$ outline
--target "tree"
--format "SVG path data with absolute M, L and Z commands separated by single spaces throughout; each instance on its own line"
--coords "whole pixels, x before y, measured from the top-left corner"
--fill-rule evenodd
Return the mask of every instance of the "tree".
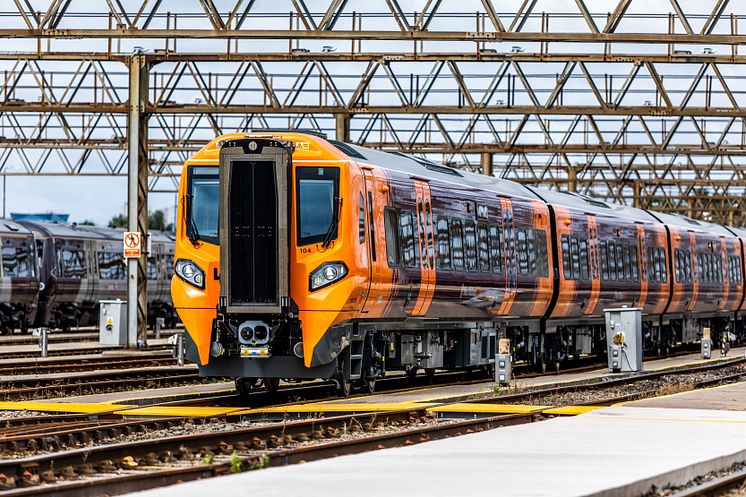
M 127 228 L 128 223 L 126 214 L 118 214 L 111 219 L 108 224 L 109 228 Z
M 161 210 L 157 210 L 148 214 L 148 229 L 155 230 L 166 230 L 165 213 Z
M 87 219 L 76 224 L 83 226 L 96 226 L 95 222 Z
M 150 212 L 148 218 L 148 229 L 155 230 L 173 231 L 173 223 L 166 223 L 165 214 L 162 210 L 155 210 L 157 211 Z M 119 214 L 111 219 L 107 225 L 111 228 L 128 228 L 128 218 L 126 214 Z

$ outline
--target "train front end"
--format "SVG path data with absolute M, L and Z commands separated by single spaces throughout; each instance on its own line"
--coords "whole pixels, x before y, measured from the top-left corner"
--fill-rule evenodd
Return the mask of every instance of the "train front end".
M 287 133 L 266 135 L 239 134 L 223 136 L 188 161 L 183 174 L 175 257 L 175 274 L 172 286 L 173 301 L 187 331 L 187 359 L 200 365 L 201 375 L 237 377 L 247 388 L 260 379 L 267 385 L 276 387 L 278 379 L 333 378 L 337 371 L 336 357 L 346 345 L 344 332 L 335 332 L 336 326 L 356 316 L 350 297 L 367 272 L 357 269 L 351 245 L 343 243 L 342 212 L 347 164 L 326 141 L 310 135 Z

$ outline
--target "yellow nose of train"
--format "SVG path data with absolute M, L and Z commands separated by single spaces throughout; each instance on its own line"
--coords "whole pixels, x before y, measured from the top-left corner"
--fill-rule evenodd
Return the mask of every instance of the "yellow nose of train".
M 362 181 L 363 172 L 344 152 L 319 136 L 295 133 L 266 134 L 232 134 L 219 137 L 186 162 L 181 182 L 174 279 L 172 285 L 173 300 L 187 331 L 187 358 L 201 365 L 202 373 L 251 377 L 332 377 L 336 368 L 336 356 L 349 342 L 344 324 L 360 315 L 369 292 L 367 258 L 358 241 L 358 213 L 349 199 L 350 182 Z

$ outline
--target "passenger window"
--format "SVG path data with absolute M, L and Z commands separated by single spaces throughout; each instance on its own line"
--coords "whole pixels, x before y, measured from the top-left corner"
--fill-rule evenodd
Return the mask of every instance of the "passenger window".
M 463 241 L 462 224 L 460 220 L 452 220 L 450 224 L 451 232 L 451 238 L 452 256 L 454 269 L 463 271 L 464 267 L 464 252 Z
M 632 274 L 630 262 L 630 254 L 629 256 L 630 249 L 629 245 L 625 244 L 622 248 L 624 249 L 622 254 L 623 258 L 624 272 L 626 281 L 632 281 Z
M 58 243 L 59 257 L 59 265 L 62 277 L 66 278 L 81 279 L 86 278 L 86 267 L 85 254 L 82 248 L 77 246 L 66 243 L 67 244 Z
M 502 272 L 502 249 L 501 245 L 502 241 L 501 230 L 497 226 L 491 225 L 489 229 L 490 257 L 492 269 L 495 272 Z
M 476 237 L 476 231 L 474 221 L 466 221 L 465 225 L 464 242 L 465 257 L 468 271 L 476 271 L 477 269 Z
M 625 281 L 625 270 L 623 252 L 623 248 L 621 244 L 617 243 L 615 246 L 615 255 L 617 274 L 617 281 Z
M 638 252 L 638 248 L 636 244 L 630 245 L 630 261 L 632 272 L 632 279 L 635 283 L 639 281 L 639 267 Z
M 572 271 L 572 279 L 578 279 L 580 275 L 580 264 L 579 245 L 579 241 L 577 237 L 571 237 L 570 241 L 571 243 L 571 249 Z
M 526 230 L 516 230 L 517 240 L 518 258 L 519 266 L 519 270 L 520 274 L 525 275 L 529 273 L 529 269 L 528 252 Z
M 529 274 L 534 275 L 539 275 L 538 263 L 539 265 L 536 251 L 535 230 L 531 229 L 526 231 L 527 241 L 528 270 Z
M 98 255 L 99 277 L 103 280 L 124 280 L 125 278 L 126 268 L 123 257 L 121 252 L 117 251 L 100 251 Z
M 563 263 L 563 273 L 565 279 L 572 279 L 572 274 L 570 260 L 571 254 L 570 256 L 569 238 L 566 234 L 561 237 L 561 244 Z
M 386 207 L 384 211 L 384 218 L 387 258 L 388 264 L 392 267 L 398 267 L 400 264 L 400 244 L 398 236 L 398 221 L 399 217 L 397 211 L 394 209 Z M 364 222 L 363 224 L 363 241 L 364 239 Z M 362 213 L 364 220 L 364 209 Z
M 404 266 L 410 268 L 415 267 L 416 261 L 416 246 L 415 233 L 413 227 L 412 212 L 402 211 L 400 215 L 400 223 L 399 223 L 401 247 L 401 252 L 402 262 Z
M 489 242 L 487 226 L 483 224 L 478 224 L 478 245 L 479 267 L 480 271 L 485 272 L 490 272 Z
M 153 280 L 157 279 L 158 272 L 157 267 L 157 262 L 155 257 L 152 256 L 147 259 L 147 280 Z
M 617 268 L 616 247 L 613 242 L 608 242 L 609 277 L 611 281 L 617 281 Z
M 31 248 L 25 239 L 17 238 L 4 238 L 2 241 L 2 254 L 3 276 L 8 277 L 16 277 L 27 278 L 32 276 L 32 267 L 29 255 Z
M 658 248 L 660 254 L 659 256 L 661 264 L 661 280 L 659 280 L 663 283 L 667 282 L 667 263 L 666 259 L 665 250 L 662 248 Z
M 579 241 L 580 251 L 580 278 L 584 280 L 589 280 L 589 265 L 588 248 L 588 244 L 586 239 L 582 239 Z
M 535 230 L 535 242 L 537 254 L 538 266 L 539 271 L 538 275 L 543 276 L 549 276 L 548 260 L 548 256 L 546 234 L 543 230 Z
M 427 240 L 427 257 L 428 267 L 435 268 L 435 253 L 434 227 L 432 217 L 432 210 L 430 202 L 428 201 L 424 203 L 425 213 L 425 217 L 427 221 L 423 228 L 428 234 L 426 238 Z
M 364 198 L 361 192 L 359 195 L 359 210 L 358 227 L 359 243 L 365 243 L 365 211 Z
M 601 270 L 601 279 L 605 281 L 609 279 L 608 265 L 607 244 L 605 241 L 601 241 L 599 245 L 599 249 Z
M 437 222 L 437 238 L 438 242 L 437 259 L 437 269 L 451 269 L 451 254 L 448 219 L 440 217 Z

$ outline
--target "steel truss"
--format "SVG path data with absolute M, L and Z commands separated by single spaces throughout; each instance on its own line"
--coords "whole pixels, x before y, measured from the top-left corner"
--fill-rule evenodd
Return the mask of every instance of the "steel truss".
M 0 33 L 9 49 L 0 53 L 0 175 L 125 175 L 134 165 L 128 122 L 141 122 L 141 173 L 149 172 L 149 190 L 174 190 L 183 160 L 218 133 L 259 128 L 308 128 L 369 146 L 423 154 L 472 170 L 490 170 L 499 177 L 582 193 L 609 200 L 686 214 L 715 221 L 744 224 L 746 125 L 742 45 L 746 5 L 728 0 L 634 0 L 562 3 L 533 0 L 428 0 L 418 13 L 407 0 L 333 1 L 276 0 L 271 7 L 255 0 L 108 0 L 80 9 L 77 0 L 11 0 L 0 14 Z M 129 103 L 132 58 L 145 61 L 147 95 L 137 120 Z

